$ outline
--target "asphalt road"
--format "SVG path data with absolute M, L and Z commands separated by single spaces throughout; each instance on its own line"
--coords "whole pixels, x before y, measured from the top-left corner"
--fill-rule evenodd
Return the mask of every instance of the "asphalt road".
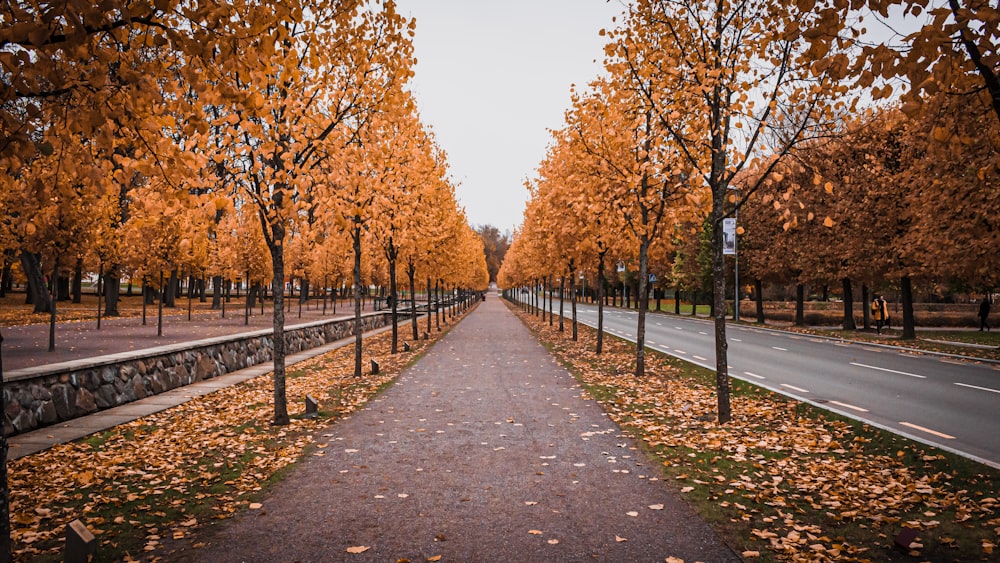
M 730 376 L 752 382 L 763 387 L 979 461 L 1000 469 L 1000 365 L 920 353 L 893 347 L 864 344 L 731 324 L 727 328 Z M 714 370 L 715 362 L 713 325 L 711 320 L 650 313 L 647 317 L 646 343 L 648 347 Z M 638 312 L 605 308 L 605 332 L 634 341 Z M 580 322 L 596 327 L 597 306 L 577 305 Z

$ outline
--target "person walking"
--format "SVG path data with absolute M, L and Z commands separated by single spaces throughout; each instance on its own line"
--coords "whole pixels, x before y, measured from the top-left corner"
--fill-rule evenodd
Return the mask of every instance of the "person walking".
M 888 326 L 888 315 L 887 302 L 879 293 L 871 303 L 871 310 L 873 317 L 876 322 L 876 326 L 877 334 L 881 335 L 881 330 L 884 325 Z
M 980 321 L 980 326 L 979 331 L 984 331 L 982 330 L 990 331 L 990 327 L 988 323 L 988 318 L 991 308 L 989 295 L 985 295 L 980 305 L 978 314 Z

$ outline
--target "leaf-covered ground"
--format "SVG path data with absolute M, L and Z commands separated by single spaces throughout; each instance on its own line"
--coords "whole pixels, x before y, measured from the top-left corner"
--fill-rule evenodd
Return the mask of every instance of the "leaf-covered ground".
M 661 460 L 666 477 L 711 522 L 736 551 L 751 560 L 806 561 L 994 561 L 1000 553 L 994 551 L 1000 535 L 1000 471 L 945 453 L 734 380 L 733 422 L 717 425 L 714 373 L 656 353 L 647 353 L 647 376 L 641 380 L 634 377 L 634 344 L 606 336 L 604 354 L 594 354 L 596 331 L 581 325 L 579 342 L 571 342 L 569 324 L 563 334 L 537 317 L 519 313 L 526 324 L 576 375 L 616 422 L 647 445 L 651 454 Z M 904 529 L 916 530 L 917 537 L 907 550 L 894 547 L 894 538 Z
M 360 379 L 353 378 L 353 345 L 342 348 L 288 368 L 287 393 L 292 424 L 279 427 L 271 426 L 273 384 L 270 374 L 190 401 L 175 408 L 125 424 L 82 441 L 62 445 L 9 463 L 14 546 L 16 560 L 61 561 L 65 525 L 78 517 L 100 541 L 99 560 L 155 559 L 165 540 L 183 538 L 209 523 L 230 517 L 240 510 L 254 509 L 260 493 L 288 467 L 304 455 L 323 455 L 322 430 L 334 420 L 355 411 L 391 382 L 407 364 L 415 360 L 441 333 L 433 333 L 430 341 L 411 342 L 412 351 L 391 356 L 389 332 L 364 341 L 365 375 Z M 319 418 L 302 419 L 306 394 L 319 400 Z M 371 357 L 381 363 L 379 375 L 368 374 Z M 409 324 L 400 331 L 408 335 Z

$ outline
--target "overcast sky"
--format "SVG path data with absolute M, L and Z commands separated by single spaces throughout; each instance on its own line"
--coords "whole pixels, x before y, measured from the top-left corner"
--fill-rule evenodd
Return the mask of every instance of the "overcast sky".
M 617 0 L 398 0 L 399 13 L 416 18 L 415 50 L 418 61 L 412 86 L 425 124 L 430 125 L 441 148 L 446 151 L 459 202 L 465 208 L 471 225 L 491 224 L 503 230 L 519 226 L 527 194 L 523 181 L 534 176 L 550 138 L 548 130 L 563 125 L 563 111 L 569 107 L 571 84 L 582 86 L 599 76 L 605 41 L 598 31 L 613 27 L 612 19 L 624 10 Z

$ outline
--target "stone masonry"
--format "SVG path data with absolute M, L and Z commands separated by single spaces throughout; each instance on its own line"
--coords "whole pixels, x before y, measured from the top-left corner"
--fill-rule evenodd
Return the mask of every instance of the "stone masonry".
M 18 434 L 124 404 L 198 381 L 211 378 L 272 360 L 273 338 L 271 329 L 231 336 L 220 337 L 151 349 L 13 371 L 5 374 L 4 393 L 6 407 L 4 421 L 8 435 Z M 330 321 L 319 321 L 286 328 L 286 353 L 291 354 L 345 338 L 353 334 L 353 319 L 339 319 Z M 366 332 L 384 326 L 391 321 L 387 312 L 362 315 L 362 331 Z

